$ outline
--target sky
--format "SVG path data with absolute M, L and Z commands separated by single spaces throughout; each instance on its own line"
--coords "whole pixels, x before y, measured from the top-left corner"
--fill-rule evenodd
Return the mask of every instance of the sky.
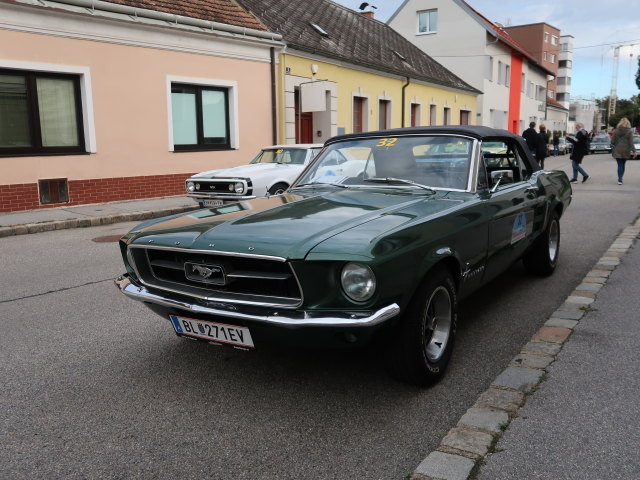
M 636 44 L 620 47 L 617 88 L 618 99 L 627 99 L 640 93 L 635 83 L 635 75 L 638 69 L 638 57 L 640 53 L 640 0 L 581 0 L 577 1 L 561 0 L 550 1 L 502 0 L 466 0 L 468 4 L 491 21 L 513 26 L 544 22 L 559 29 L 562 35 L 572 35 L 574 39 L 573 62 L 571 94 L 572 99 L 581 98 L 601 98 L 609 96 L 612 90 L 614 46 L 619 45 Z M 385 23 L 404 0 L 366 0 L 369 4 L 375 6 L 375 18 Z M 333 0 L 358 12 L 363 0 Z M 434 59 L 438 60 L 437 52 L 428 52 Z M 426 8 L 430 1 L 423 0 Z

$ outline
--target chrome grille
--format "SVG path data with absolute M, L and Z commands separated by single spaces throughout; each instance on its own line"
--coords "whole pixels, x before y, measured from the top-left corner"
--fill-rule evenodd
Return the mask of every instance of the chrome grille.
M 287 307 L 297 307 L 302 301 L 299 285 L 289 264 L 284 261 L 256 256 L 235 256 L 212 252 L 179 249 L 130 246 L 130 258 L 141 281 L 149 286 L 172 291 L 206 300 L 236 303 L 264 304 Z

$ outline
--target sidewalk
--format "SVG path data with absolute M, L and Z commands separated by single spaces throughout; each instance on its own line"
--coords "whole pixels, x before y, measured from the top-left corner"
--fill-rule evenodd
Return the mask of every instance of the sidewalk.
M 34 233 L 63 229 L 94 226 L 129 221 L 142 221 L 148 219 L 185 212 L 199 208 L 193 200 L 185 196 L 168 197 L 88 205 L 82 205 L 0 214 L 0 237 Z
M 418 466 L 411 480 L 509 480 L 513 479 L 614 480 L 631 480 L 640 478 L 640 457 L 637 452 L 640 441 L 640 361 L 637 353 L 640 349 L 640 250 L 634 247 L 635 240 L 640 237 L 640 220 L 622 232 L 576 289 L 529 342 L 443 439 L 439 447 Z

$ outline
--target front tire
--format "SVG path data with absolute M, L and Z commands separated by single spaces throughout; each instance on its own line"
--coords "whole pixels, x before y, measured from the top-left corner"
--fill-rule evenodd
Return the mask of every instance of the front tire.
M 419 386 L 428 386 L 434 384 L 443 377 L 452 353 L 456 332 L 457 310 L 457 296 L 455 284 L 449 271 L 443 267 L 431 271 L 416 292 L 410 303 L 390 348 L 390 363 L 392 375 L 402 381 Z
M 546 229 L 542 234 L 535 242 L 533 246 L 523 257 L 523 262 L 526 269 L 533 274 L 543 276 L 548 276 L 553 273 L 557 265 L 559 255 L 560 241 L 560 227 L 558 214 L 554 212 L 550 219 Z
M 288 189 L 288 185 L 285 183 L 278 183 L 274 185 L 268 190 L 269 195 L 279 195 L 283 193 Z

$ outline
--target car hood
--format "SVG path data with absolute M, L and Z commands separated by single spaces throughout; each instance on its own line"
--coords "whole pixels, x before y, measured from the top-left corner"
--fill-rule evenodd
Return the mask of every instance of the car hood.
M 231 177 L 236 178 L 245 178 L 271 171 L 278 169 L 296 167 L 302 169 L 305 165 L 294 164 L 262 163 L 237 166 L 225 169 L 219 169 L 202 172 L 192 176 L 191 179 L 208 179 L 216 177 L 221 178 L 219 177 L 227 178 Z
M 445 191 L 435 194 L 389 193 L 384 190 L 361 190 L 351 189 L 328 192 L 313 196 L 289 194 L 252 200 L 149 221 L 134 228 L 126 238 L 129 243 L 149 246 L 221 251 L 243 254 L 272 256 L 290 259 L 302 259 L 315 251 L 319 257 L 328 258 L 339 250 L 343 259 L 346 254 L 354 258 L 370 259 L 377 237 L 406 223 L 444 212 L 460 205 L 465 200 L 449 198 Z M 325 241 L 330 247 L 322 246 Z

